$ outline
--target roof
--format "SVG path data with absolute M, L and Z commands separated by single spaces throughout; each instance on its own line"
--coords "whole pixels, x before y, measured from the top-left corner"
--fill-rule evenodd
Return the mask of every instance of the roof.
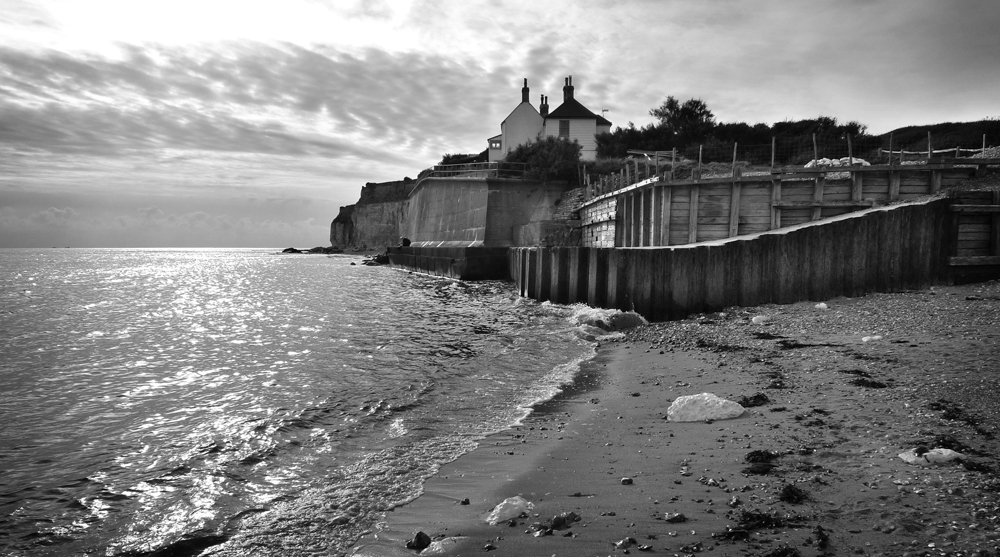
M 529 106 L 535 113 L 540 115 L 535 107 L 528 102 L 523 101 L 517 105 L 508 115 L 501 123 L 501 125 L 507 121 L 521 106 L 525 104 Z
M 599 125 L 606 125 L 610 126 L 611 122 L 601 116 L 596 115 L 575 99 L 569 99 L 547 115 L 546 119 L 595 119 Z

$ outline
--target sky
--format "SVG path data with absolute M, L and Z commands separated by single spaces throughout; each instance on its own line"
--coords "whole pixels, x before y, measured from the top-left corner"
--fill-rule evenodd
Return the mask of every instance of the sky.
M 310 247 L 329 244 L 329 225 L 341 207 L 356 202 L 363 184 L 414 177 L 449 153 L 479 153 L 521 99 L 522 80 L 527 77 L 533 106 L 546 94 L 553 110 L 561 103 L 564 78 L 572 74 L 576 99 L 617 126 L 650 124 L 649 112 L 669 97 L 703 99 L 720 122 L 768 123 L 825 116 L 862 122 L 876 135 L 903 126 L 1000 118 L 1000 3 L 995 0 L 373 0 L 0 0 L 0 247 Z

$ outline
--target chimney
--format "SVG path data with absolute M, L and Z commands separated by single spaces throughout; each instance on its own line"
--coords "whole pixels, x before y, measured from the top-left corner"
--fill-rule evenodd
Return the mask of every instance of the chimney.
M 522 88 L 522 102 L 527 103 L 525 102 L 529 102 L 529 89 L 527 84 L 527 80 L 528 79 L 524 78 L 524 84 Z
M 574 88 L 572 84 L 572 76 L 570 76 L 565 79 L 565 84 L 563 89 L 564 95 L 564 102 L 574 99 Z
M 544 119 L 548 114 L 549 107 L 546 95 L 541 95 L 540 108 L 540 114 Z

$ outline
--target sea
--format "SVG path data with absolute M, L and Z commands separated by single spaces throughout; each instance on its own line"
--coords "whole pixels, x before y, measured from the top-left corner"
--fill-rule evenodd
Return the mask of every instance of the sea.
M 443 465 L 472 450 L 486 436 L 517 423 L 575 378 L 581 363 L 594 356 L 604 310 L 539 303 L 519 297 L 511 284 L 497 281 L 465 282 L 363 264 L 359 255 L 283 255 L 269 249 L 1 249 L 0 254 L 0 556 L 159 556 L 263 554 L 337 555 L 346 553 L 361 534 L 375 529 L 389 510 L 419 496 L 424 482 Z

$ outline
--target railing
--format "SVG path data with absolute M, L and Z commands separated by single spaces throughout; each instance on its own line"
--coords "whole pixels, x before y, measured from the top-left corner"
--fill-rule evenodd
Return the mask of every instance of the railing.
M 460 177 L 493 178 L 522 179 L 526 170 L 526 164 L 500 161 L 495 162 L 473 163 L 446 165 L 436 165 L 427 177 Z
M 793 172 L 797 169 L 824 168 L 834 172 L 850 170 L 858 165 L 874 165 L 889 169 L 904 165 L 939 164 L 970 164 L 979 166 L 1000 157 L 1000 147 L 987 147 L 985 134 L 980 148 L 955 147 L 946 149 L 934 149 L 931 134 L 927 133 L 927 150 L 901 150 L 890 135 L 887 149 L 877 145 L 868 145 L 848 135 L 836 141 L 813 134 L 810 154 L 804 155 L 799 144 L 796 157 L 790 157 L 790 147 L 782 143 L 789 138 L 773 137 L 770 145 L 712 144 L 689 149 L 684 153 L 675 149 L 670 151 L 651 151 L 629 150 L 630 158 L 615 172 L 598 175 L 589 173 L 587 166 L 580 166 L 580 178 L 587 200 L 620 190 L 654 178 L 664 182 L 785 173 Z M 797 164 L 787 162 L 790 158 L 797 158 Z M 954 155 L 948 159 L 941 155 Z M 803 138 L 792 138 L 801 142 Z

